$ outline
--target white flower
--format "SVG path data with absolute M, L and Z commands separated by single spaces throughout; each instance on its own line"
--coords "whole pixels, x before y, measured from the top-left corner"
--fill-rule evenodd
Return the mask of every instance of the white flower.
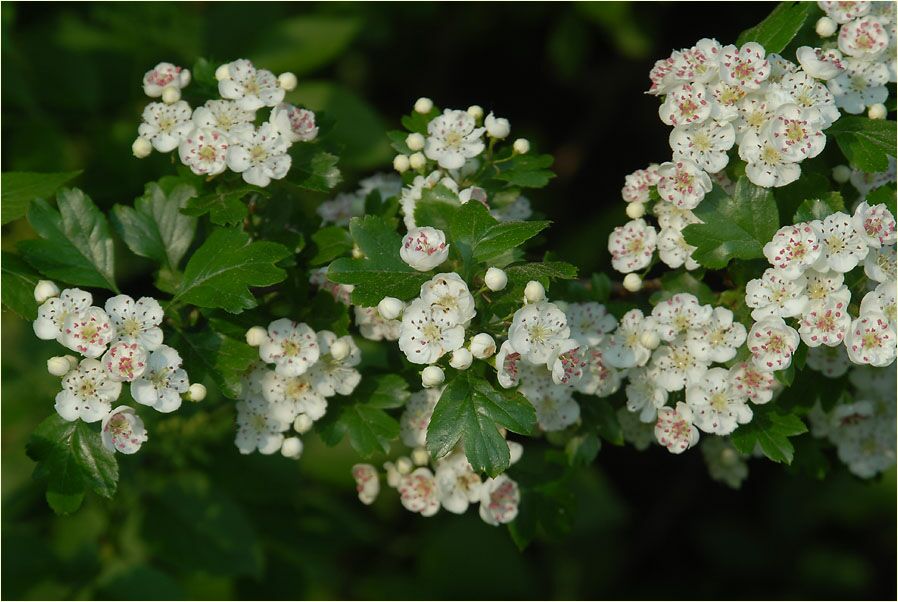
M 226 135 L 218 130 L 208 129 L 193 129 L 181 142 L 179 148 L 179 156 L 182 162 L 192 170 L 194 174 L 212 176 L 222 173 L 227 168 L 227 156 L 229 143 Z
M 317 421 L 325 415 L 327 408 L 327 399 L 313 386 L 310 374 L 295 376 L 283 376 L 274 371 L 266 371 L 262 380 L 262 395 L 269 406 L 269 413 L 284 423 L 291 423 L 298 414 L 303 414 L 307 416 L 313 421 Z
M 505 139 L 510 133 L 510 124 L 508 120 L 504 118 L 496 118 L 491 111 L 486 117 L 484 121 L 485 128 L 489 136 L 496 139 Z
M 319 129 L 316 124 L 314 112 L 286 103 L 281 103 L 272 110 L 269 120 L 278 130 L 285 137 L 292 143 L 299 142 L 310 142 L 317 137 Z
M 719 437 L 711 437 L 703 440 L 701 448 L 711 478 L 725 484 L 734 489 L 740 488 L 742 483 L 748 476 L 748 467 L 746 462 L 731 444 L 726 439 Z
M 777 383 L 772 372 L 757 369 L 751 362 L 742 362 L 733 366 L 730 370 L 730 378 L 737 394 L 746 397 L 754 403 L 760 405 L 768 403 L 772 399 Z
M 338 337 L 332 332 L 324 330 L 317 333 L 317 340 L 319 348 L 319 360 L 310 369 L 308 373 L 312 384 L 316 391 L 325 397 L 329 397 L 336 394 L 349 395 L 355 390 L 362 378 L 360 373 L 355 368 L 361 361 L 361 352 L 351 336 Z M 337 358 L 334 349 L 344 345 L 347 349 L 347 353 L 341 357 Z
M 143 80 L 143 90 L 146 95 L 152 98 L 157 98 L 163 96 L 163 91 L 167 88 L 179 90 L 187 86 L 191 79 L 190 71 L 170 63 L 164 62 L 160 62 L 152 69 L 145 74 Z
M 867 14 L 870 10 L 872 2 L 866 0 L 852 1 L 821 0 L 817 2 L 818 6 L 831 18 L 838 24 L 845 24 Z
M 589 361 L 589 349 L 574 339 L 566 339 L 559 342 L 549 355 L 545 364 L 551 373 L 552 380 L 555 384 L 573 386 L 578 385 L 583 377 Z
M 673 73 L 677 78 L 685 81 L 706 83 L 716 78 L 718 73 L 721 45 L 714 39 L 702 38 L 691 48 L 673 53 Z
M 802 46 L 797 49 L 796 56 L 802 68 L 806 72 L 812 77 L 823 80 L 828 80 L 833 78 L 840 74 L 844 69 L 842 61 L 842 54 L 836 49 L 825 50 L 821 48 L 814 48 L 807 46 Z
M 357 464 L 352 467 L 352 475 L 356 483 L 356 487 L 359 499 L 363 504 L 368 505 L 372 504 L 376 499 L 380 491 L 380 484 L 378 472 L 372 464 Z
M 879 249 L 871 249 L 864 262 L 864 272 L 867 277 L 876 282 L 884 282 L 897 279 L 898 273 L 896 270 L 896 245 L 893 244 L 888 246 L 884 246 Z
M 843 284 L 844 278 L 842 273 L 832 271 L 820 272 L 810 269 L 803 274 L 806 280 L 805 293 L 808 297 L 809 303 L 805 311 L 821 306 L 831 300 L 841 301 L 847 306 L 851 298 L 851 291 Z
M 629 383 L 625 389 L 627 398 L 626 409 L 630 412 L 639 413 L 639 420 L 644 423 L 655 422 L 658 410 L 664 407 L 668 398 L 668 392 L 657 384 L 656 379 L 657 373 L 652 369 L 643 367 L 632 370 L 628 375 Z
M 714 102 L 712 105 L 712 119 L 722 123 L 731 123 L 738 119 L 739 115 L 739 104 L 746 98 L 750 91 L 744 87 L 737 84 L 729 84 L 723 81 L 717 81 L 711 88 L 711 92 Z
M 577 421 L 580 415 L 580 408 L 573 396 L 573 390 L 569 387 L 555 384 L 547 370 L 543 367 L 528 366 L 521 371 L 521 383 L 518 390 L 535 408 L 538 423 L 541 429 L 547 432 L 563 430 Z
M 386 173 L 378 173 L 363 179 L 359 183 L 358 194 L 366 199 L 368 195 L 376 191 L 380 196 L 381 200 L 385 200 L 392 197 L 398 196 L 402 188 L 402 180 L 394 174 Z
M 836 299 L 829 299 L 811 308 L 802 315 L 800 322 L 799 331 L 802 341 L 809 347 L 816 347 L 820 345 L 833 346 L 839 345 L 843 340 L 851 323 L 851 317 L 848 313 L 847 303 Z
M 848 369 L 852 364 L 848 356 L 844 346 L 829 347 L 825 346 L 820 346 L 809 349 L 806 361 L 807 366 L 812 369 L 821 373 L 828 378 L 838 378 L 847 373 Z
M 237 433 L 235 437 L 235 444 L 242 455 L 249 454 L 258 449 L 260 453 L 267 455 L 273 454 L 280 450 L 284 440 L 283 432 L 289 428 L 289 423 L 285 423 L 270 413 L 268 404 L 258 398 L 251 401 L 247 400 L 237 402 L 236 406 L 237 414 Z
M 612 267 L 623 274 L 640 270 L 648 266 L 656 247 L 656 230 L 642 219 L 637 219 L 629 222 L 623 226 L 616 227 L 608 239 L 608 249 L 612 256 Z
M 400 195 L 400 207 L 404 216 L 404 222 L 407 230 L 413 230 L 416 226 L 414 213 L 417 202 L 421 200 L 423 193 L 425 189 L 432 189 L 439 185 L 446 186 L 451 192 L 458 193 L 458 185 L 450 178 L 445 178 L 443 172 L 439 170 L 435 170 L 426 176 L 416 176 L 410 185 L 402 189 Z
M 896 285 L 895 281 L 881 283 L 872 291 L 867 293 L 862 300 L 860 306 L 860 314 L 863 315 L 873 312 L 879 312 L 886 316 L 889 322 L 890 327 L 894 332 L 896 329 Z
M 756 93 L 747 96 L 740 100 L 736 106 L 738 114 L 734 123 L 736 130 L 736 141 L 741 144 L 742 140 L 747 132 L 753 132 L 759 135 L 766 124 L 773 118 L 775 111 L 780 103 L 777 95 Z
M 497 372 L 497 379 L 500 385 L 505 388 L 511 388 L 517 386 L 520 379 L 519 369 L 518 365 L 522 358 L 520 353 L 514 350 L 510 342 L 505 340 L 500 347 L 495 359 L 495 364 Z
M 470 503 L 474 503 L 480 500 L 482 482 L 480 477 L 473 470 L 463 452 L 457 451 L 440 461 L 436 469 L 435 478 L 437 486 L 437 494 L 442 507 L 448 511 L 457 514 L 462 514 L 467 510 Z
M 720 171 L 726 167 L 729 160 L 726 152 L 735 144 L 735 131 L 731 123 L 710 119 L 700 124 L 677 127 L 672 130 L 669 137 L 669 141 L 673 154 L 673 161 L 689 160 L 708 173 L 714 173 Z
M 425 142 L 424 153 L 428 159 L 436 161 L 443 169 L 458 169 L 462 167 L 467 159 L 473 158 L 482 153 L 485 147 L 482 138 L 485 128 L 477 128 L 475 120 L 465 111 L 446 109 L 443 114 L 432 119 L 428 124 L 428 135 Z
M 805 292 L 807 280 L 803 275 L 793 279 L 787 278 L 782 270 L 775 268 L 768 268 L 760 279 L 753 279 L 746 284 L 746 305 L 754 310 L 750 313 L 755 321 L 769 317 L 776 316 L 784 318 L 798 316 L 807 308 L 809 300 Z
M 693 270 L 699 268 L 700 264 L 692 258 L 692 254 L 696 249 L 696 247 L 689 245 L 686 241 L 682 231 L 671 228 L 663 228 L 660 233 L 657 240 L 658 253 L 660 260 L 668 266 L 674 269 L 683 266 L 687 270 Z
M 822 222 L 818 221 L 811 222 L 817 231 L 822 253 L 814 267 L 819 271 L 828 269 L 838 272 L 845 273 L 850 271 L 866 258 L 869 248 L 864 240 L 855 229 L 850 216 L 841 212 L 837 212 L 826 217 Z
M 622 197 L 627 203 L 647 203 L 650 197 L 649 193 L 652 186 L 657 186 L 659 179 L 658 166 L 653 164 L 645 169 L 641 169 L 634 172 L 625 177 L 625 184 L 621 191 Z
M 112 341 L 115 335 L 115 331 L 109 318 L 105 311 L 98 307 L 90 307 L 78 313 L 69 313 L 64 322 L 62 330 L 62 345 L 89 358 L 96 358 L 104 353 L 108 344 Z
M 494 338 L 487 333 L 477 333 L 471 340 L 469 345 L 471 354 L 478 359 L 487 359 L 496 353 L 496 344 Z
M 670 203 L 656 203 L 652 209 L 653 212 L 658 219 L 659 225 L 663 228 L 669 228 L 679 230 L 683 230 L 687 225 L 700 222 L 693 212 L 687 209 L 682 209 Z
M 259 347 L 259 356 L 265 363 L 275 363 L 277 373 L 286 376 L 298 376 L 303 374 L 319 359 L 320 351 L 315 333 L 306 323 L 297 323 L 284 317 L 272 322 L 268 328 L 268 340 Z
M 692 423 L 693 417 L 692 411 L 684 402 L 678 402 L 676 408 L 664 407 L 659 409 L 657 422 L 655 428 L 655 436 L 658 442 L 672 453 L 678 454 L 694 446 L 699 440 L 699 432 Z
M 675 162 L 665 162 L 658 169 L 659 179 L 657 189 L 659 196 L 664 200 L 684 209 L 694 209 L 712 189 L 712 184 L 708 174 L 691 161 L 683 158 Z
M 176 350 L 166 345 L 161 345 L 152 352 L 147 361 L 147 367 L 143 375 L 132 382 L 130 388 L 132 396 L 138 403 L 150 406 L 159 411 L 165 413 L 173 412 L 179 408 L 182 402 L 180 394 L 184 393 L 188 390 L 189 384 L 187 374 L 181 367 L 182 361 L 180 356 Z
M 482 484 L 481 491 L 479 513 L 484 522 L 493 526 L 509 523 L 517 517 L 520 500 L 520 493 L 516 482 L 503 473 L 495 478 L 489 478 Z
M 889 93 L 886 84 L 889 80 L 889 70 L 885 64 L 877 62 L 870 62 L 856 58 L 848 58 L 844 61 L 845 71 L 827 83 L 827 87 L 834 97 L 836 106 L 851 114 L 858 114 L 863 113 L 867 106 L 886 102 Z
M 192 121 L 197 129 L 216 131 L 227 134 L 248 128 L 252 128 L 252 123 L 254 119 L 254 112 L 242 109 L 236 102 L 225 100 L 209 100 L 201 107 L 197 107 L 192 114 Z
M 766 52 L 762 46 L 754 42 L 748 42 L 738 49 L 732 45 L 721 48 L 720 68 L 721 79 L 728 84 L 740 86 L 747 89 L 755 89 L 760 88 L 764 81 L 769 77 L 771 69 L 769 63 L 766 59 Z
M 727 362 L 734 358 L 738 349 L 746 340 L 746 329 L 742 324 L 733 320 L 733 312 L 723 307 L 715 307 L 708 322 L 699 327 L 690 329 L 687 333 L 687 345 L 695 357 L 700 360 L 721 363 Z
M 607 334 L 613 331 L 617 325 L 617 321 L 615 317 L 607 312 L 605 306 L 595 302 L 571 303 L 564 309 L 570 331 L 570 337 L 586 345 L 593 346 L 597 345 L 605 339 Z
M 782 152 L 772 140 L 772 134 L 769 130 L 774 122 L 770 122 L 762 130 L 760 134 L 750 131 L 745 133 L 739 146 L 739 157 L 747 162 L 746 169 L 746 175 L 753 184 L 763 187 L 779 187 L 788 185 L 798 179 L 801 171 L 799 166 Z
M 576 384 L 576 388 L 579 392 L 600 397 L 610 396 L 619 390 L 623 376 L 621 371 L 611 366 L 607 362 L 602 351 L 593 347 L 585 351 L 586 363 L 581 379 Z
M 283 440 L 280 451 L 282 456 L 290 459 L 297 460 L 301 457 L 303 449 L 303 444 L 300 438 L 294 436 L 292 437 L 288 437 Z
M 403 315 L 399 341 L 399 346 L 410 362 L 417 364 L 433 364 L 445 354 L 461 347 L 464 343 L 464 326 L 447 321 L 441 312 L 422 299 L 416 299 L 406 309 Z
M 121 391 L 121 383 L 112 380 L 100 361 L 88 358 L 81 361 L 77 368 L 68 372 L 62 379 L 62 390 L 55 396 L 55 408 L 57 412 L 63 419 L 71 422 L 80 418 L 84 422 L 97 422 L 109 413 L 112 402 L 118 398 Z
M 761 130 L 761 135 L 767 134 L 786 160 L 799 162 L 805 159 L 816 157 L 825 148 L 826 138 L 820 128 L 821 119 L 819 112 L 815 109 L 808 109 L 802 108 L 795 104 L 784 104 L 776 110 L 769 125 Z
M 803 223 L 790 226 L 784 226 L 777 231 L 770 242 L 766 243 L 763 249 L 764 254 L 770 264 L 781 270 L 784 277 L 793 279 L 799 277 L 807 269 L 813 266 L 821 255 L 820 243 L 817 232 L 810 223 Z
M 400 250 L 400 257 L 410 266 L 419 271 L 428 271 L 437 267 L 447 259 L 449 251 L 449 246 L 446 242 L 445 234 L 440 230 L 430 227 L 412 228 L 404 238 Z
M 670 392 L 682 390 L 688 385 L 700 382 L 704 377 L 711 362 L 704 360 L 700 360 L 693 354 L 685 340 L 679 339 L 672 344 L 659 347 L 653 354 L 650 368 L 655 374 L 655 379 L 658 385 Z
M 316 208 L 316 211 L 322 219 L 322 225 L 332 224 L 340 226 L 347 226 L 351 218 L 356 216 L 360 216 L 364 214 L 364 209 L 365 199 L 359 195 L 354 193 L 342 193 L 337 195 L 334 199 L 324 202 Z
M 148 104 L 144 110 L 142 117 L 143 121 L 138 128 L 139 135 L 150 141 L 154 149 L 160 152 L 169 152 L 177 148 L 179 144 L 190 132 L 193 128 L 190 106 L 184 100 L 171 104 L 157 102 Z
M 652 313 L 660 338 L 665 341 L 674 341 L 682 334 L 686 334 L 688 330 L 702 327 L 710 321 L 713 311 L 712 305 L 701 305 L 694 295 L 687 293 L 678 293 L 660 302 L 653 308 Z
M 420 467 L 409 474 L 401 476 L 398 486 L 401 503 L 409 511 L 419 513 L 423 516 L 428 517 L 438 512 L 440 508 L 440 502 L 438 497 L 436 481 L 433 474 L 428 468 Z
M 518 221 L 524 221 L 529 219 L 533 214 L 529 199 L 523 196 L 518 196 L 515 200 L 504 206 L 492 208 L 490 214 L 496 219 L 501 222 Z
M 825 130 L 840 117 L 835 98 L 832 86 L 836 78 L 843 77 L 845 73 L 829 81 L 826 85 L 816 80 L 803 71 L 798 71 L 784 76 L 779 85 L 788 95 L 789 101 L 807 109 L 813 108 L 819 111 L 821 119 L 820 127 Z
M 118 295 L 108 299 L 105 304 L 105 310 L 115 328 L 115 341 L 135 342 L 148 351 L 153 351 L 161 345 L 163 340 L 163 333 L 159 327 L 165 315 L 157 300 L 150 297 L 142 297 L 136 302 L 128 295 Z
M 767 59 L 771 66 L 771 73 L 767 80 L 768 84 L 780 83 L 784 77 L 799 70 L 799 66 L 776 53 L 767 55 Z
M 799 333 L 786 324 L 781 317 L 769 317 L 755 323 L 749 332 L 747 342 L 755 366 L 761 370 L 774 371 L 787 369 L 791 365 L 792 357 L 799 343 Z
M 141 376 L 146 369 L 148 358 L 147 350 L 136 342 L 119 341 L 112 344 L 101 360 L 112 380 L 130 382 Z
M 853 225 L 858 233 L 867 245 L 877 249 L 884 245 L 894 244 L 896 240 L 896 220 L 884 203 L 870 207 L 867 201 L 863 201 L 856 207 L 853 218 Z
M 665 94 L 682 79 L 675 74 L 675 61 L 673 57 L 657 60 L 649 73 L 649 77 L 652 83 L 647 93 L 658 96 Z
M 881 313 L 873 311 L 863 314 L 852 322 L 845 343 L 849 358 L 856 364 L 867 364 L 878 367 L 889 366 L 896 359 L 896 334 L 890 327 L 888 317 Z
M 659 108 L 659 114 L 661 121 L 668 125 L 676 126 L 700 123 L 708 118 L 711 112 L 711 105 L 704 85 L 698 84 L 683 84 L 670 91 L 667 95 L 664 102 Z
M 230 144 L 227 151 L 227 165 L 234 172 L 241 173 L 243 178 L 247 183 L 263 187 L 267 186 L 272 179 L 283 179 L 290 169 L 292 160 L 287 151 L 291 142 L 269 123 L 264 123 L 257 129 L 244 128 L 238 131 L 230 139 Z
M 876 17 L 862 17 L 847 23 L 840 28 L 838 38 L 839 49 L 846 55 L 866 60 L 874 59 L 884 52 L 889 45 L 889 34 L 883 24 Z
M 423 447 L 426 442 L 427 429 L 435 406 L 441 396 L 441 390 L 437 388 L 429 388 L 411 394 L 400 418 L 400 437 L 403 443 L 411 448 Z
M 420 291 L 420 298 L 426 303 L 432 306 L 434 313 L 440 315 L 442 321 L 448 324 L 458 324 L 467 325 L 476 314 L 474 299 L 470 293 L 466 283 L 457 273 L 440 273 L 422 285 Z
M 545 301 L 529 304 L 516 311 L 508 332 L 508 340 L 514 350 L 520 353 L 528 361 L 534 364 L 541 364 L 546 362 L 553 349 L 560 341 L 569 337 L 570 333 L 565 315 L 555 304 Z
M 133 409 L 127 406 L 119 406 L 104 417 L 101 424 L 101 441 L 108 450 L 115 451 L 128 455 L 136 453 L 148 438 L 143 422 Z
M 609 337 L 605 346 L 604 355 L 610 365 L 621 369 L 644 366 L 651 356 L 651 350 L 643 345 L 641 340 L 643 332 L 650 331 L 657 331 L 658 326 L 653 318 L 644 316 L 640 309 L 632 309 L 622 316 L 618 327 Z
M 686 386 L 686 400 L 693 412 L 695 425 L 704 432 L 723 436 L 732 433 L 738 425 L 748 423 L 753 415 L 751 408 L 746 403 L 748 398 L 731 385 L 730 372 L 722 367 L 709 369 L 701 382 Z
M 229 78 L 218 81 L 219 93 L 223 98 L 236 101 L 241 108 L 248 111 L 254 111 L 265 106 L 274 107 L 283 101 L 286 91 L 280 87 L 276 76 L 269 71 L 262 69 L 256 69 L 250 61 L 245 59 L 241 59 L 227 64 Z
M 382 317 L 376 308 L 356 306 L 354 308 L 355 322 L 359 329 L 361 335 L 366 339 L 376 341 L 387 340 L 392 341 L 399 339 L 401 328 L 401 322 L 394 319 L 386 319 Z

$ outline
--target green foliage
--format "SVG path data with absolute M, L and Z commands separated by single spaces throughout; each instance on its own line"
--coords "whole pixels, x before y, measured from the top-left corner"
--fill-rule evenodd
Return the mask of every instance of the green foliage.
M 81 421 L 68 422 L 55 414 L 43 421 L 32 434 L 26 449 L 28 456 L 38 463 L 34 473 L 36 479 L 45 480 L 47 484 L 46 500 L 57 514 L 70 514 L 80 507 L 86 491 L 90 490 L 104 497 L 110 498 L 114 495 L 118 480 L 118 466 L 113 452 L 104 447 L 97 429 Z
M 707 268 L 718 269 L 724 268 L 733 259 L 751 259 L 763 257 L 763 246 L 775 233 L 779 226 L 779 219 L 775 200 L 770 190 L 754 186 L 743 176 L 738 180 L 733 197 L 728 197 L 716 186 L 693 213 L 704 223 L 688 225 L 683 231 L 686 241 L 697 248 L 692 255 L 694 259 Z
M 3 304 L 14 312 L 21 318 L 27 320 L 34 320 L 37 316 L 38 305 L 34 298 L 34 289 L 41 276 L 19 257 L 11 253 L 3 252 L 0 267 L 2 271 L 2 286 L 0 290 Z
M 529 154 L 513 155 L 506 161 L 497 165 L 499 171 L 494 177 L 511 185 L 523 188 L 541 188 L 546 186 L 555 175 L 549 168 L 554 163 L 554 158 L 550 155 L 537 155 Z
M 28 211 L 28 221 L 42 239 L 21 241 L 19 247 L 26 261 L 46 276 L 69 284 L 103 288 L 118 292 L 114 276 L 114 247 L 106 217 L 83 192 L 77 189 L 62 189 L 57 196 L 58 211 L 54 210 L 45 200 L 34 201 Z
M 844 115 L 826 131 L 827 136 L 833 136 L 839 147 L 854 167 L 866 172 L 878 172 L 885 171 L 888 167 L 888 156 L 894 155 L 898 140 L 894 121 L 884 120 L 875 120 L 857 116 Z
M 174 299 L 194 304 L 201 307 L 218 308 L 234 313 L 255 307 L 257 303 L 248 287 L 268 286 L 284 280 L 286 273 L 274 264 L 290 255 L 289 250 L 279 244 L 265 241 L 251 242 L 249 235 L 242 231 L 222 228 L 214 231 L 203 244 L 191 257 L 185 269 L 183 278 Z
M 807 432 L 807 428 L 802 420 L 794 414 L 781 414 L 771 405 L 754 407 L 754 417 L 750 423 L 739 426 L 731 436 L 731 441 L 738 451 L 744 454 L 751 454 L 757 444 L 769 460 L 780 463 L 791 464 L 794 456 L 794 447 L 788 438 Z
M 25 216 L 31 201 L 49 197 L 63 185 L 81 174 L 81 170 L 61 173 L 6 172 L 0 174 L 0 223 L 5 224 Z
M 844 202 L 840 193 L 833 192 L 822 198 L 813 198 L 805 200 L 799 207 L 794 216 L 794 223 L 805 222 L 815 220 L 821 220 L 834 213 L 846 210 Z
M 332 15 L 302 15 L 280 20 L 274 28 L 267 32 L 261 46 L 253 56 L 255 62 L 274 72 L 289 71 L 301 76 L 328 64 L 344 52 L 360 30 L 360 22 L 356 18 Z
M 756 42 L 762 45 L 768 53 L 781 53 L 801 29 L 814 7 L 813 2 L 795 1 L 780 2 L 777 7 L 759 24 L 743 32 L 737 40 L 736 45 L 740 46 L 748 42 Z
M 353 244 L 353 239 L 349 232 L 344 228 L 337 226 L 329 226 L 316 231 L 311 237 L 316 246 L 316 253 L 310 261 L 312 265 L 322 265 L 328 263 L 352 250 Z
M 229 226 L 235 225 L 241 222 L 246 218 L 248 211 L 243 199 L 249 195 L 254 194 L 265 197 L 269 194 L 262 189 L 249 185 L 232 188 L 221 184 L 215 191 L 190 198 L 180 212 L 190 216 L 199 217 L 208 213 L 211 222 L 216 225 Z
M 886 205 L 893 214 L 898 213 L 896 210 L 896 186 L 893 184 L 888 184 L 874 190 L 867 194 L 866 199 L 871 206 L 882 203 Z
M 620 446 L 624 444 L 623 433 L 614 408 L 606 399 L 596 399 L 591 397 L 581 403 L 581 412 L 583 421 L 589 428 L 594 430 L 606 441 L 614 445 Z
M 717 297 L 710 287 L 701 280 L 701 276 L 685 270 L 667 272 L 661 276 L 661 288 L 651 296 L 650 302 L 655 305 L 679 293 L 688 293 L 694 295 L 701 304 L 713 304 L 717 302 Z
M 505 253 L 510 250 L 518 247 L 536 235 L 551 224 L 547 221 L 528 221 L 524 222 L 511 222 L 497 223 L 486 230 L 474 245 L 473 250 L 473 257 L 476 262 L 487 262 Z
M 293 160 L 288 178 L 289 183 L 294 184 L 300 188 L 315 192 L 328 192 L 343 180 L 338 166 L 339 158 L 335 155 L 329 152 L 321 150 L 312 144 L 296 144 L 289 150 Z
M 216 332 L 209 327 L 197 332 L 186 332 L 178 329 L 174 332 L 170 343 L 184 354 L 184 360 L 192 380 L 198 381 L 208 374 L 224 396 L 234 399 L 239 397 L 241 390 L 241 376 L 258 358 L 258 350 L 242 342 Z

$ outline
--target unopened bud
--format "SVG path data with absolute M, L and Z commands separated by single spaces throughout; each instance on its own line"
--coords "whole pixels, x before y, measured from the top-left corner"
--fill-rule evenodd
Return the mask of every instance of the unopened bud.
M 530 148 L 530 144 L 528 140 L 524 138 L 519 138 L 514 141 L 513 145 L 513 149 L 514 153 L 521 154 L 525 154 L 529 152 Z
M 215 72 L 215 76 L 216 80 L 220 81 L 227 80 L 231 78 L 229 68 L 229 64 L 223 64 L 218 67 Z
M 186 396 L 187 400 L 194 402 L 200 402 L 204 400 L 207 394 L 207 390 L 205 386 L 199 383 L 194 383 L 189 386 Z
M 73 356 L 56 356 L 47 360 L 47 369 L 50 374 L 54 376 L 61 377 L 68 373 L 74 367 L 68 358 Z
M 397 459 L 395 463 L 396 470 L 402 475 L 409 474 L 413 468 L 413 464 L 411 460 L 407 457 L 404 456 Z
M 348 356 L 351 350 L 350 346 L 344 339 L 338 339 L 330 346 L 330 353 L 334 360 L 340 361 Z
M 426 164 L 426 158 L 422 152 L 416 152 L 409 157 L 409 164 L 411 169 L 415 170 L 419 170 L 423 168 Z
M 254 326 L 247 330 L 245 337 L 247 344 L 254 347 L 257 347 L 265 343 L 268 339 L 267 329 L 259 326 Z
M 284 457 L 292 459 L 299 459 L 303 450 L 303 442 L 297 437 L 288 437 L 282 442 L 281 453 Z
M 851 169 L 847 165 L 841 164 L 834 167 L 832 171 L 832 176 L 834 180 L 838 183 L 842 184 L 848 182 L 850 178 L 851 174 Z
M 825 38 L 833 35 L 837 29 L 837 24 L 831 18 L 824 16 L 817 20 L 815 27 L 815 30 L 818 35 Z
M 626 215 L 631 219 L 638 219 L 644 216 L 645 212 L 645 207 L 643 203 L 639 202 L 632 202 L 627 204 L 626 209 Z
M 470 349 L 473 356 L 479 359 L 485 359 L 490 357 L 496 353 L 496 346 L 494 338 L 486 333 L 479 333 L 473 337 L 470 344 Z
M 297 433 L 302 434 L 306 433 L 312 428 L 313 424 L 313 420 L 307 415 L 303 413 L 298 415 L 294 420 L 293 424 L 293 428 Z
M 453 351 L 450 360 L 450 366 L 458 370 L 465 370 L 471 366 L 473 359 L 473 354 L 467 349 L 462 347 Z
M 887 110 L 884 104 L 880 103 L 869 106 L 868 111 L 868 117 L 871 119 L 878 120 L 885 119 L 887 115 Z
M 438 366 L 428 366 L 421 372 L 422 380 L 422 385 L 426 388 L 438 386 L 444 382 L 445 378 L 444 371 Z
M 399 173 L 403 173 L 409 169 L 410 165 L 409 157 L 403 154 L 399 154 L 394 157 L 393 162 L 393 168 Z
M 291 72 L 286 72 L 278 75 L 278 83 L 280 87 L 286 91 L 290 91 L 294 90 L 297 86 L 298 81 L 296 75 Z
M 415 102 L 414 107 L 415 112 L 422 114 L 426 114 L 430 112 L 433 108 L 433 103 L 431 99 L 425 97 L 421 97 Z
M 478 105 L 473 105 L 467 108 L 467 113 L 478 122 L 483 118 L 484 112 L 482 108 Z
M 639 291 L 642 287 L 642 280 L 640 276 L 634 273 L 630 273 L 625 276 L 623 282 L 623 286 L 627 291 L 631 292 L 635 292 Z
M 410 133 L 406 138 L 405 142 L 409 149 L 413 151 L 419 151 L 424 149 L 425 143 L 425 139 L 423 135 L 419 133 Z
M 378 311 L 384 319 L 391 320 L 398 318 L 404 310 L 405 304 L 397 298 L 393 297 L 385 297 L 378 303 Z
M 411 455 L 411 459 L 413 463 L 417 466 L 426 466 L 429 462 L 429 455 L 425 448 L 419 448 L 414 449 Z
M 131 147 L 133 156 L 139 159 L 147 157 L 152 151 L 152 145 L 149 140 L 141 136 L 135 139 Z
M 652 350 L 658 347 L 660 343 L 660 337 L 657 332 L 653 330 L 649 330 L 642 333 L 640 337 L 640 341 L 641 345 L 651 350 Z
M 177 102 L 181 99 L 181 94 L 180 89 L 174 86 L 169 86 L 163 89 L 162 97 L 162 101 L 166 104 L 173 104 Z
M 508 280 L 507 275 L 504 270 L 494 267 L 490 267 L 485 274 L 484 281 L 488 289 L 494 292 L 503 290 L 507 285 Z
M 545 287 L 538 281 L 533 280 L 528 282 L 525 287 L 524 294 L 526 301 L 530 303 L 535 303 L 544 300 L 546 296 Z
M 43 304 L 49 298 L 57 297 L 60 293 L 58 286 L 54 282 L 47 280 L 40 280 L 35 287 L 34 294 L 35 301 L 39 304 Z

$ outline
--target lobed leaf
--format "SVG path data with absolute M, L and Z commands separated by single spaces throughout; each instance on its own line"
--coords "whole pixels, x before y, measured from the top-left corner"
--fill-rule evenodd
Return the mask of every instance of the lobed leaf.
M 0 175 L 0 223 L 5 224 L 25 216 L 32 200 L 46 198 L 54 193 L 63 185 L 81 174 L 80 170 L 78 171 L 51 173 L 21 172 L 5 172 Z

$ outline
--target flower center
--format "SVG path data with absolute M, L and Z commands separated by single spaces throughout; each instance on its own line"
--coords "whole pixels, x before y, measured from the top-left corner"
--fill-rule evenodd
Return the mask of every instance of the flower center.
M 693 143 L 696 148 L 701 152 L 708 152 L 712 150 L 712 145 L 710 137 L 706 133 L 702 132 L 699 132 L 694 135 L 693 139 Z
M 425 339 L 429 341 L 435 341 L 439 339 L 441 335 L 440 327 L 433 323 L 429 323 L 422 328 L 422 333 Z
M 139 335 L 142 330 L 141 324 L 134 318 L 127 318 L 123 323 L 121 327 L 122 331 L 128 336 L 133 338 Z
M 292 357 L 297 355 L 301 352 L 301 347 L 295 342 L 291 340 L 287 340 L 282 343 L 282 350 L 284 355 L 288 357 Z
M 727 407 L 728 403 L 728 399 L 725 393 L 720 392 L 715 394 L 710 398 L 709 402 L 712 408 L 719 412 L 724 411 Z
M 880 336 L 876 333 L 872 332 L 868 332 L 863 335 L 862 340 L 864 348 L 868 349 L 877 348 L 881 346 L 881 340 Z
M 778 150 L 773 147 L 774 146 L 767 144 L 764 148 L 761 156 L 763 161 L 769 164 L 777 164 L 781 162 L 781 155 Z
M 831 236 L 826 241 L 828 246 L 831 253 L 837 253 L 841 252 L 845 250 L 847 246 L 842 238 L 838 236 Z

